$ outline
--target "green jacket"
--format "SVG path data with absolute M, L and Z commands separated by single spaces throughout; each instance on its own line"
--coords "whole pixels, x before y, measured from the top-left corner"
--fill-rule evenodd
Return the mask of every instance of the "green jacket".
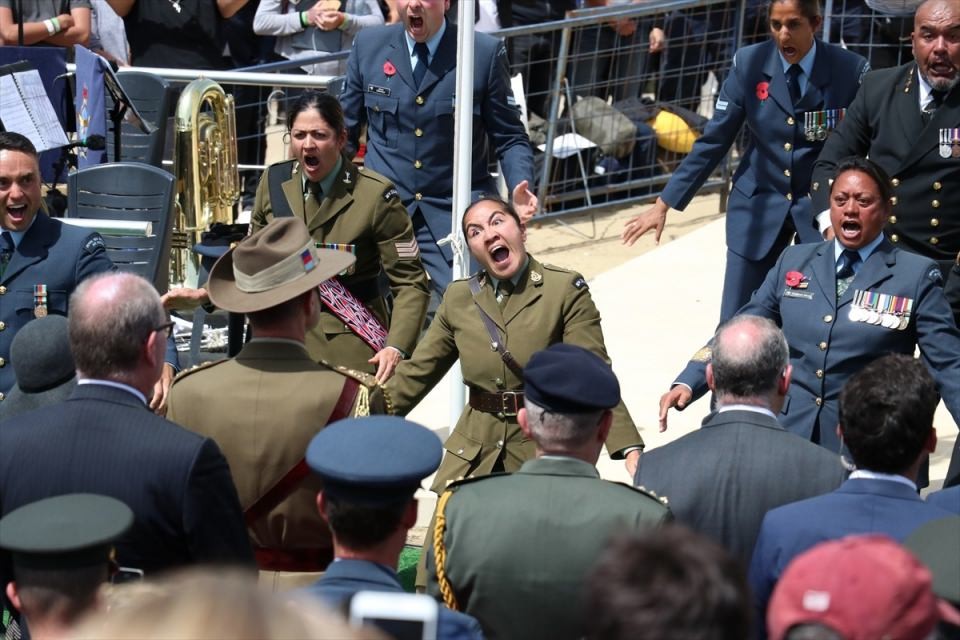
M 295 216 L 304 221 L 316 243 L 354 244 L 357 261 L 351 273 L 339 277 L 344 285 L 357 293 L 359 298 L 388 329 L 387 345 L 398 348 L 406 355 L 412 353 L 422 328 L 429 300 L 428 284 L 410 219 L 397 194 L 397 190 L 387 179 L 372 171 L 359 169 L 345 158 L 332 189 L 318 205 L 312 194 L 305 202 L 302 176 L 297 163 L 293 162 L 292 173 L 282 186 L 288 203 Z M 314 360 L 374 373 L 375 367 L 366 362 L 375 352 L 339 318 L 324 308 L 319 324 L 307 336 L 307 348 Z M 288 169 L 290 161 L 270 166 L 260 179 L 251 219 L 252 232 L 258 230 L 274 219 L 274 208 L 270 202 L 269 172 Z M 388 314 L 386 302 L 376 285 L 382 271 L 386 274 L 394 300 L 392 315 Z
M 448 489 L 451 494 L 444 508 L 444 570 L 457 601 L 457 609 L 479 619 L 487 638 L 574 640 L 583 636 L 581 604 L 585 579 L 613 534 L 656 527 L 673 519 L 667 506 L 652 495 L 634 487 L 600 479 L 595 466 L 575 458 L 546 456 L 525 462 L 517 473 L 492 475 L 455 482 Z M 427 538 L 427 592 L 436 597 L 440 596 L 432 538 Z
M 478 298 L 480 305 L 496 322 L 503 335 L 503 343 L 522 367 L 534 353 L 558 342 L 576 344 L 596 353 L 609 362 L 604 344 L 599 315 L 583 277 L 574 272 L 540 263 L 531 256 L 527 270 L 502 309 L 497 305 L 492 286 L 486 279 Z M 385 384 L 398 415 L 405 415 L 423 399 L 459 357 L 464 381 L 470 387 L 489 392 L 522 389 L 522 380 L 506 367 L 498 353 L 491 349 L 491 342 L 472 297 L 467 280 L 458 280 L 449 285 L 433 322 L 411 357 L 398 366 L 396 375 Z M 489 474 L 501 457 L 505 471 L 515 471 L 535 454 L 534 443 L 523 436 L 515 417 L 501 417 L 467 407 L 445 444 L 446 452 L 432 489 L 439 493 L 449 481 L 462 477 Z M 623 402 L 614 409 L 614 422 L 606 444 L 612 458 L 621 459 L 623 449 L 644 443 Z

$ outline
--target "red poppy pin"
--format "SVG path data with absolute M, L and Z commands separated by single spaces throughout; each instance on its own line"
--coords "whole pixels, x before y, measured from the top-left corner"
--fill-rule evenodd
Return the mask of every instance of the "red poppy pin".
M 395 75 L 396 71 L 396 67 L 392 63 L 391 61 L 387 60 L 383 66 L 383 71 L 387 76 L 391 76 Z
M 785 280 L 786 285 L 792 288 L 806 288 L 808 285 L 808 279 L 801 272 L 795 271 L 791 271 L 786 274 Z
M 764 101 L 769 97 L 769 82 L 764 81 L 757 84 L 755 89 L 756 95 L 759 100 Z

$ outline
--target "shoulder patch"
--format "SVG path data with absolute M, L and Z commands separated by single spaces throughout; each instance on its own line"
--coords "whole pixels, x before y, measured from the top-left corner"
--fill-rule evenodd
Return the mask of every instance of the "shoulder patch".
M 934 266 L 929 269 L 927 274 L 927 278 L 939 285 L 943 283 L 943 278 L 942 273 L 939 267 Z
M 395 187 L 391 187 L 383 193 L 383 197 L 384 201 L 388 202 L 395 198 L 399 199 L 399 192 Z
M 708 346 L 704 346 L 696 352 L 691 356 L 690 361 L 697 362 L 710 362 L 712 355 L 712 349 Z
M 573 282 L 574 287 L 579 290 L 589 288 L 585 280 L 582 276 L 577 276 Z
M 500 477 L 507 477 L 513 475 L 505 472 L 495 472 L 489 474 L 469 477 L 465 478 L 461 477 L 450 481 L 444 491 L 455 491 L 464 486 Z
M 223 363 L 229 362 L 231 358 L 224 358 L 218 360 L 208 361 L 184 370 L 177 374 L 172 383 L 174 385 L 191 375 L 206 370 Z
M 88 239 L 84 247 L 84 252 L 88 254 L 92 254 L 100 250 L 105 250 L 105 244 L 102 236 L 98 233 L 93 233 Z

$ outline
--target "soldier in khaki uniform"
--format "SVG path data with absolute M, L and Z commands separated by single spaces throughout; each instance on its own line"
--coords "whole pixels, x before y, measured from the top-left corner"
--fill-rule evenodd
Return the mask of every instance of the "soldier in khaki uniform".
M 511 206 L 496 198 L 483 198 L 471 206 L 464 215 L 463 226 L 472 254 L 483 269 L 470 279 L 457 281 L 448 287 L 436 318 L 410 358 L 399 366 L 395 377 L 386 385 L 398 415 L 406 415 L 440 380 L 459 357 L 465 383 L 470 387 L 469 404 L 445 444 L 447 453 L 431 489 L 439 492 L 453 479 L 499 471 L 515 471 L 534 455 L 534 443 L 521 432 L 516 416 L 523 403 L 522 368 L 533 353 L 559 341 L 581 346 L 607 360 L 599 316 L 582 275 L 540 263 L 525 252 L 525 229 Z M 613 425 L 605 444 L 613 459 L 626 459 L 629 472 L 633 473 L 643 442 L 622 401 L 613 410 Z M 493 341 L 503 352 L 490 348 Z
M 427 591 L 450 607 L 478 618 L 487 638 L 573 640 L 584 637 L 581 614 L 584 580 L 613 533 L 654 528 L 673 519 L 667 506 L 647 491 L 601 479 L 595 466 L 614 418 L 611 409 L 622 405 L 619 384 L 610 366 L 596 354 L 573 344 L 554 344 L 532 355 L 524 371 L 525 402 L 518 415 L 519 426 L 535 446 L 537 458 L 526 461 L 516 473 L 471 478 L 451 484 L 438 501 L 435 528 L 427 538 Z
M 357 259 L 355 267 L 339 279 L 388 331 L 384 349 L 375 350 L 342 319 L 325 306 L 318 326 L 308 334 L 307 346 L 312 358 L 373 373 L 381 383 L 390 378 L 398 361 L 412 353 L 423 324 L 429 299 L 427 280 L 410 219 L 392 184 L 377 173 L 354 166 L 341 152 L 347 139 L 342 110 L 334 97 L 307 91 L 288 113 L 288 125 L 294 159 L 270 166 L 260 181 L 252 215 L 252 227 L 254 231 L 276 218 L 292 216 L 304 221 L 315 241 L 354 253 Z M 389 315 L 380 280 L 381 271 L 386 274 L 393 298 L 393 312 Z
M 191 430 L 216 439 L 228 461 L 260 569 L 275 586 L 299 586 L 311 583 L 333 558 L 332 542 L 327 528 L 315 509 L 315 496 L 321 485 L 308 474 L 303 458 L 308 442 L 328 423 L 345 417 L 384 413 L 386 401 L 372 375 L 315 363 L 304 348 L 305 335 L 320 317 L 320 303 L 316 289 L 322 281 L 348 268 L 355 259 L 345 252 L 316 249 L 304 224 L 293 218 L 285 218 L 265 226 L 222 257 L 213 268 L 207 285 L 211 301 L 222 309 L 248 314 L 255 336 L 234 359 L 205 365 L 179 375 L 172 387 L 168 417 Z

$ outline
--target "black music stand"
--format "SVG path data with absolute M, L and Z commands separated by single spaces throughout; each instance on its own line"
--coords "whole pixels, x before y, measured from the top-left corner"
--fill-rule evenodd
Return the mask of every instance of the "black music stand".
M 122 122 L 127 119 L 144 133 L 149 135 L 157 128 L 142 117 L 131 98 L 127 95 L 117 77 L 109 66 L 105 63 L 103 77 L 106 90 L 110 93 L 113 103 L 108 115 L 113 125 L 114 137 L 114 159 L 118 161 L 122 160 L 121 154 Z

